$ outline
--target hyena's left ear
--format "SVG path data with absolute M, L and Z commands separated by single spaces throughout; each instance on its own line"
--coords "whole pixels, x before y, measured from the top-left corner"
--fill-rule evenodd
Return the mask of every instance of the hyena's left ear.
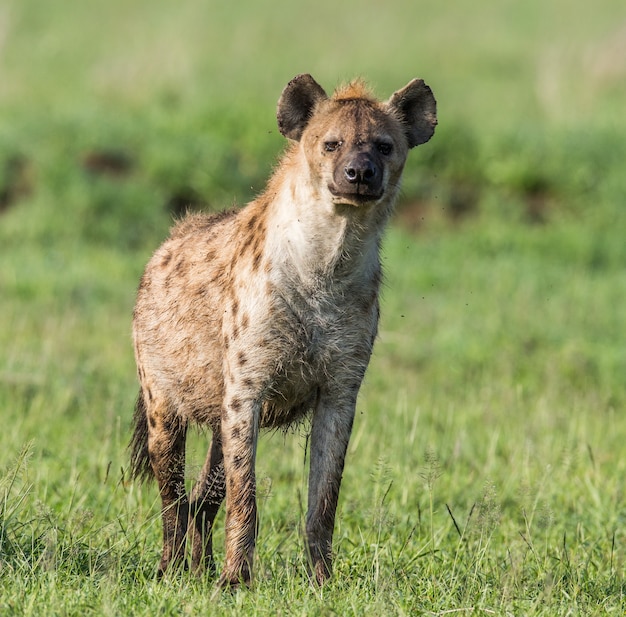
M 278 102 L 277 111 L 277 119 L 280 132 L 286 137 L 295 141 L 299 141 L 305 128 L 313 113 L 317 104 L 328 98 L 322 87 L 308 74 L 300 74 L 292 79 L 284 89 Z
M 430 88 L 420 79 L 414 79 L 402 89 L 394 93 L 387 102 L 388 109 L 404 123 L 409 149 L 428 141 L 434 133 L 437 124 L 436 107 L 436 101 Z

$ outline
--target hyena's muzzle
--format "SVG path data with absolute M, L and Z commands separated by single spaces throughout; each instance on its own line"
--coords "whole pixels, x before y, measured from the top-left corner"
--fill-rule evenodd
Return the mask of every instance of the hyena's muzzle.
M 348 197 L 357 201 L 369 201 L 381 199 L 385 191 L 384 172 L 384 164 L 378 151 L 378 146 L 370 143 L 365 146 L 358 146 L 346 151 L 342 157 L 338 158 L 333 174 L 333 182 L 329 186 L 330 192 L 336 197 Z

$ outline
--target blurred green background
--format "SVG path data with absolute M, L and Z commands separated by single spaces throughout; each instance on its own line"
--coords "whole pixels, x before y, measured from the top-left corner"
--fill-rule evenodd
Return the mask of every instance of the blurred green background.
M 32 235 L 85 233 L 95 240 L 137 247 L 159 225 L 155 210 L 182 209 L 187 202 L 221 208 L 234 202 L 243 203 L 260 190 L 283 141 L 276 129 L 273 110 L 281 89 L 296 73 L 309 72 L 328 89 L 355 76 L 365 76 L 383 98 L 417 75 L 431 85 L 438 99 L 440 124 L 436 139 L 419 155 L 410 158 L 405 179 L 404 201 L 414 205 L 406 221 L 418 226 L 423 216 L 454 218 L 486 209 L 496 193 L 495 209 L 538 222 L 576 209 L 579 216 L 588 215 L 598 192 L 609 191 L 625 155 L 623 105 L 626 95 L 626 9 L 619 0 L 596 3 L 571 2 L 455 1 L 444 6 L 423 2 L 316 2 L 314 6 L 291 2 L 251 3 L 136 1 L 122 2 L 20 0 L 3 4 L 0 14 L 0 108 L 3 120 L 0 132 L 1 189 L 12 203 L 25 194 L 40 204 Z M 59 208 L 72 213 L 73 230 L 54 223 Z M 123 186 L 93 176 L 129 176 Z

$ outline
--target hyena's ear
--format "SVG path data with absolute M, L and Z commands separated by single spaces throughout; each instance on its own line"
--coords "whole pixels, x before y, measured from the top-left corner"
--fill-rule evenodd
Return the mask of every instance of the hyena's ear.
M 436 107 L 436 101 L 430 88 L 420 79 L 414 79 L 403 88 L 394 93 L 387 102 L 388 109 L 404 123 L 409 149 L 428 141 L 434 133 L 437 124 Z
M 308 74 L 300 74 L 292 79 L 287 85 L 283 91 L 278 102 L 277 111 L 277 119 L 280 132 L 286 137 L 295 141 L 299 140 L 318 103 L 328 98 L 322 87 Z

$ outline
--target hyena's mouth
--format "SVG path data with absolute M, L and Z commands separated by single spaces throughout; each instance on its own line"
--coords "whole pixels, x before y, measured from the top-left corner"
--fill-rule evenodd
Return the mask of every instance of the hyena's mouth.
M 361 205 L 370 202 L 378 201 L 384 196 L 384 190 L 373 191 L 371 188 L 365 185 L 358 184 L 352 185 L 348 191 L 338 189 L 334 184 L 329 184 L 328 189 L 332 196 L 334 203 L 346 203 L 352 205 Z

